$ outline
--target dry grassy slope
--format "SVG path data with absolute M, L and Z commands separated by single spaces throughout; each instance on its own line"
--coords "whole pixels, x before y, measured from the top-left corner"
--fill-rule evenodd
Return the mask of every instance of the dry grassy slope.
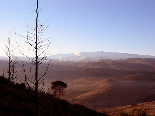
M 124 112 L 128 113 L 136 110 L 141 110 L 145 111 L 148 116 L 155 116 L 155 101 L 151 101 L 153 102 L 147 102 L 136 104 L 129 105 L 125 106 L 121 106 L 110 108 L 98 110 L 99 112 L 103 112 L 103 111 L 109 115 L 111 116 L 115 116 L 118 112 Z
M 94 78 L 79 78 L 81 79 L 76 79 L 68 83 L 68 87 L 66 91 L 67 95 L 66 93 L 66 98 L 69 100 L 74 98 L 78 100 L 86 99 L 90 99 L 93 96 L 97 94 L 103 93 L 104 92 L 108 90 L 112 84 L 111 85 L 110 79 Z

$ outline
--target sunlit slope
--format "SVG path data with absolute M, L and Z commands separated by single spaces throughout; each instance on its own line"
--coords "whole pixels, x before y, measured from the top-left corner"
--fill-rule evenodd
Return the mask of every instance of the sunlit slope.
M 99 78 L 79 78 L 81 79 L 76 79 L 72 81 L 69 83 L 68 84 L 67 94 L 66 98 L 72 99 L 70 98 L 72 98 L 80 100 L 85 99 L 89 99 L 95 95 L 106 91 L 110 88 L 111 84 L 111 80 Z

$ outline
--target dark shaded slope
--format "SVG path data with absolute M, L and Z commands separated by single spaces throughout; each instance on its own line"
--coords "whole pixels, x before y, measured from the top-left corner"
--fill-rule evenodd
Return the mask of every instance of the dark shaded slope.
M 33 91 L 30 87 L 29 89 L 25 88 L 24 84 L 16 84 L 12 82 L 10 84 L 6 78 L 0 77 L 0 116 L 35 116 L 35 105 L 34 100 L 35 102 Z M 62 100 L 54 98 L 49 94 L 48 93 L 40 92 L 39 95 L 39 112 L 40 116 L 105 116 L 105 115 L 94 111 L 85 107 L 84 106 L 75 104 L 71 104 L 65 100 Z

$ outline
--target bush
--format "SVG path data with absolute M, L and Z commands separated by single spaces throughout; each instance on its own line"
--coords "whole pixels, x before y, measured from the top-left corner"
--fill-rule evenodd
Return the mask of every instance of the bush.
M 125 112 L 121 111 L 117 113 L 116 116 L 131 116 L 129 115 Z

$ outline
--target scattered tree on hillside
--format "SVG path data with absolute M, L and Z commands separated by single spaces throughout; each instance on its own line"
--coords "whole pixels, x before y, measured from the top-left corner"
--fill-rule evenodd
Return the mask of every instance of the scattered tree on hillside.
M 51 82 L 51 91 L 53 92 L 53 96 L 58 97 L 56 98 L 60 98 L 60 96 L 64 94 L 64 90 L 63 92 L 64 88 L 67 88 L 67 84 L 62 81 L 58 80 L 60 81 L 57 81 Z

